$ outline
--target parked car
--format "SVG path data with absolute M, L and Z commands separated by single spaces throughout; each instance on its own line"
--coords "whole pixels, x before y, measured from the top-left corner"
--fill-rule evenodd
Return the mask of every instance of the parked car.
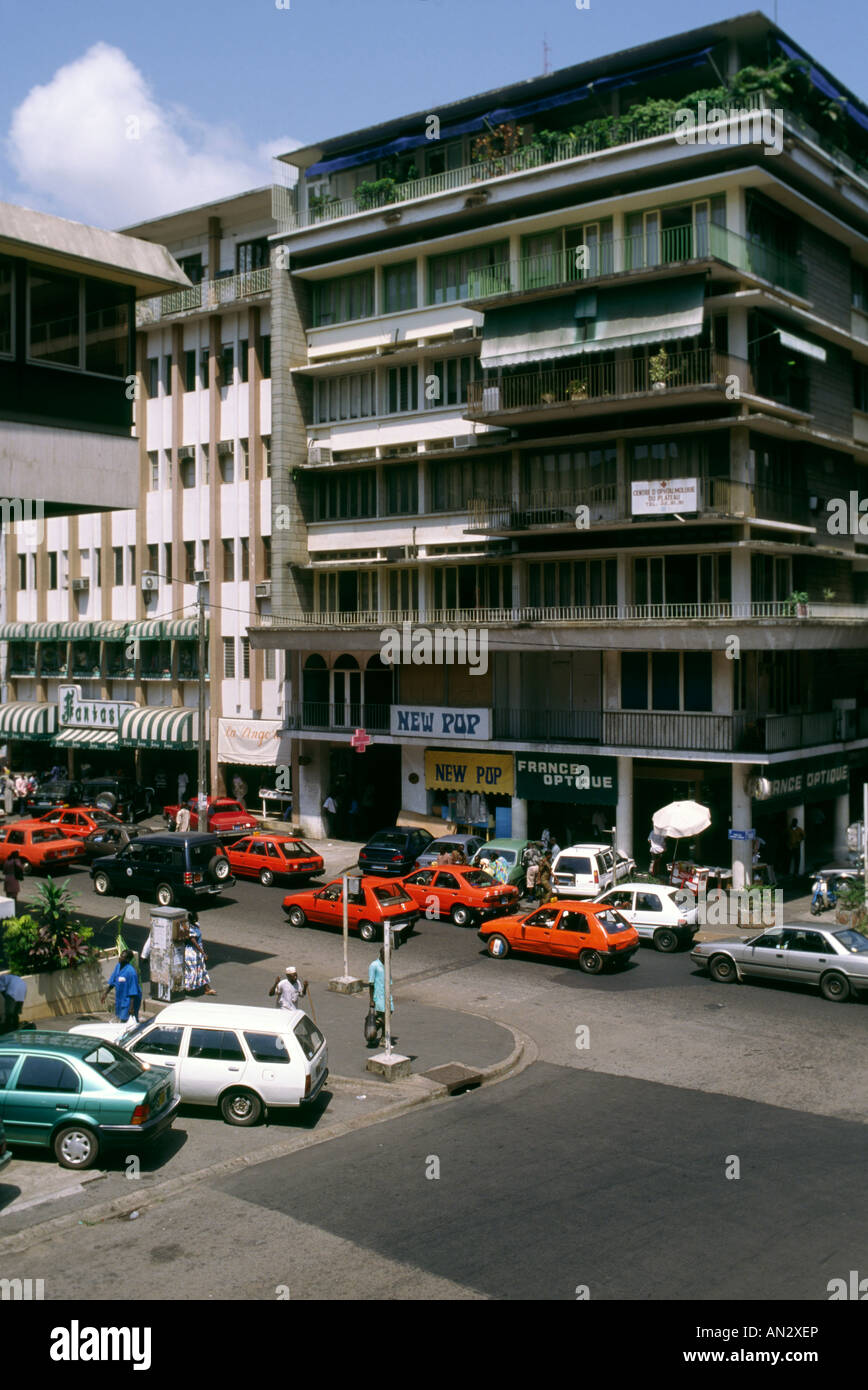
M 496 919 L 483 925 L 477 932 L 492 958 L 503 959 L 513 950 L 556 958 L 577 960 L 580 969 L 589 974 L 598 974 L 608 968 L 623 968 L 639 948 L 639 939 L 636 931 L 621 914 L 600 904 L 574 900 L 544 905 L 528 914 Z
M 181 901 L 219 894 L 235 883 L 225 848 L 215 835 L 195 832 L 169 833 L 161 832 L 134 840 L 114 855 L 97 858 L 91 865 L 90 872 L 95 892 L 100 895 L 115 894 L 124 896 L 133 893 L 142 898 L 155 898 L 158 904 L 165 907 Z
M 552 864 L 552 889 L 557 897 L 580 898 L 584 897 L 598 899 L 600 894 L 616 884 L 619 875 L 625 876 L 631 871 L 629 859 L 623 855 L 617 863 L 611 846 L 599 843 L 586 843 L 571 846 L 560 850 Z
M 703 942 L 694 946 L 690 958 L 696 965 L 707 970 L 712 979 L 721 983 L 740 981 L 745 978 L 776 979 L 818 986 L 823 997 L 834 1002 L 845 1002 L 855 992 L 868 990 L 868 935 L 850 928 L 820 928 L 813 925 L 770 929 L 752 938 Z
M 86 838 L 101 829 L 111 827 L 121 828 L 124 824 L 117 816 L 92 806 L 90 807 L 60 807 L 46 812 L 35 819 L 41 824 L 54 826 L 70 838 Z
M 429 848 L 433 837 L 426 830 L 410 827 L 390 827 L 377 832 L 360 851 L 358 859 L 359 867 L 366 873 L 381 876 L 403 876 L 416 867 L 419 856 Z
M 436 838 L 429 843 L 423 852 L 418 856 L 417 864 L 420 869 L 436 863 L 440 853 L 445 852 L 450 854 L 456 850 L 460 850 L 465 856 L 469 865 L 477 852 L 485 842 L 481 836 L 466 834 L 456 834 Z
M 594 900 L 612 906 L 634 926 L 641 940 L 651 940 L 658 951 L 673 952 L 680 946 L 691 944 L 699 927 L 696 907 L 681 909 L 676 900 L 679 890 L 669 886 L 627 882 L 600 895 Z
M 18 1031 L 0 1037 L 0 1119 L 5 1127 L 6 1141 L 14 1149 L 20 1145 L 52 1149 L 62 1167 L 81 1170 L 91 1167 L 104 1148 L 116 1143 L 128 1152 L 131 1146 L 154 1139 L 172 1126 L 178 1107 L 172 1073 L 159 1065 L 144 1067 L 140 1061 L 107 1040 L 52 1031 Z
M 357 880 L 358 888 L 348 893 L 348 929 L 359 933 L 362 940 L 368 942 L 381 938 L 385 922 L 402 940 L 412 928 L 420 914 L 415 902 L 400 882 L 365 876 Z M 336 926 L 341 931 L 343 920 L 343 880 L 337 878 L 321 888 L 291 892 L 284 898 L 283 909 L 290 924 L 296 928 L 311 924 Z
M 314 1101 L 328 1077 L 327 1043 L 321 1031 L 303 1011 L 183 1001 L 168 1006 L 155 1016 L 136 1024 L 76 1025 L 70 1033 L 114 1037 L 127 1054 L 151 1067 L 170 1068 L 174 1073 L 176 1094 L 184 1104 L 216 1106 L 225 1122 L 237 1126 L 253 1126 L 267 1110 L 292 1108 Z
M 81 839 L 68 836 L 58 829 L 43 825 L 37 820 L 13 822 L 0 828 L 0 866 L 14 853 L 18 853 L 27 874 L 37 870 L 48 871 L 84 857 Z
M 303 883 L 324 871 L 324 860 L 304 841 L 297 837 L 278 834 L 257 834 L 239 839 L 226 847 L 232 871 L 240 877 L 257 877 L 262 885 L 269 886 L 278 878 L 288 878 Z
M 454 865 L 446 867 L 431 866 L 417 870 L 402 880 L 403 886 L 424 915 L 432 915 L 435 920 L 449 919 L 458 927 L 472 926 L 493 916 L 501 916 L 519 909 L 519 893 L 516 885 L 500 884 L 485 871 L 469 866 Z
M 76 780 L 48 780 L 38 784 L 37 788 L 24 799 L 24 810 L 26 815 L 33 817 L 44 811 L 60 806 L 80 804 L 82 794 L 82 785 Z
M 103 828 L 95 831 L 80 841 L 85 862 L 91 864 L 95 859 L 118 853 L 133 839 L 138 838 L 140 833 L 136 827 L 119 823 L 115 826 L 107 825 Z
M 230 798 L 209 798 L 206 820 L 208 833 L 236 839 L 245 831 L 255 830 L 258 825 L 257 819 L 245 810 L 238 801 Z M 190 813 L 190 830 L 199 829 L 198 797 L 187 802 Z M 180 805 L 165 806 L 163 812 L 168 828 L 174 830 Z
M 153 814 L 155 803 L 155 793 L 152 787 L 140 784 L 129 778 L 120 776 L 89 779 L 82 784 L 80 801 L 86 805 L 94 805 L 115 814 L 125 821 L 135 821 L 137 817 L 145 817 Z
M 532 847 L 542 853 L 543 847 L 542 842 L 523 839 L 496 839 L 486 842 L 473 856 L 473 865 L 478 868 L 484 858 L 491 860 L 499 856 L 506 861 L 509 872 L 507 881 L 518 888 L 520 896 L 526 891 L 526 870 L 525 859 L 527 850 Z

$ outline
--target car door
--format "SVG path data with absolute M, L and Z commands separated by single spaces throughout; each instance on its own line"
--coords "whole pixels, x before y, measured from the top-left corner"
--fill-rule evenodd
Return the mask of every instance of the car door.
M 266 847 L 264 841 L 253 839 L 249 843 L 249 850 L 245 856 L 247 867 L 246 872 L 249 876 L 256 877 L 262 868 L 266 866 Z
M 635 890 L 617 889 L 612 889 L 601 896 L 598 901 L 605 903 L 620 912 L 632 925 L 636 926 L 639 936 L 644 935 L 636 920 L 635 905 Z
M 246 1075 L 246 1083 L 257 1091 L 266 1103 L 296 1104 L 304 1094 L 305 1072 L 298 1056 L 288 1043 L 287 1035 L 260 1031 L 244 1030 L 243 1037 L 251 1058 Z
M 229 851 L 233 872 L 242 876 L 246 876 L 257 871 L 252 868 L 251 857 L 252 839 L 248 837 L 240 840 L 230 847 Z
M 436 870 L 431 891 L 436 900 L 441 919 L 445 919 L 449 917 L 455 904 L 466 900 L 466 893 L 462 895 L 460 879 L 455 875 L 447 870 Z
M 588 945 L 592 932 L 592 922 L 588 915 L 580 912 L 565 909 L 560 912 L 557 922 L 550 935 L 550 949 L 553 956 L 575 959 L 581 950 Z
M 21 1059 L 21 1052 L 0 1054 L 0 1119 L 6 1126 L 7 1137 L 10 1141 L 12 1137 L 9 1112 L 13 1105 L 14 1095 L 14 1075 Z
M 818 985 L 821 974 L 830 964 L 837 964 L 837 957 L 822 934 L 808 929 L 793 928 L 784 930 L 783 934 L 785 946 L 785 973 L 787 978 L 798 983 Z
M 666 901 L 659 892 L 650 890 L 636 890 L 633 915 L 624 913 L 636 928 L 641 938 L 652 938 L 655 929 L 667 921 Z
M 184 1026 L 163 1024 L 158 1021 L 131 1042 L 128 1049 L 138 1057 L 140 1061 L 167 1068 L 176 1074 L 176 1092 L 179 1085 L 179 1062 L 185 1031 Z
M 135 840 L 125 847 L 117 857 L 110 871 L 115 890 L 125 893 L 133 892 L 141 894 L 147 889 L 148 881 L 145 871 L 144 854 L 144 842 Z
M 3 1117 L 9 1139 L 32 1143 L 48 1144 L 52 1130 L 65 1113 L 75 1109 L 81 1087 L 79 1074 L 67 1060 L 49 1054 L 25 1053 L 16 1077 L 8 1094 L 7 1107 Z
M 743 950 L 740 955 L 741 970 L 744 974 L 763 978 L 787 978 L 786 954 L 782 929 L 776 929 L 764 933 Z
M 544 907 L 533 912 L 519 927 L 516 937 L 516 948 L 547 956 L 552 954 L 552 935 L 560 913 L 557 908 Z
M 427 912 L 429 908 L 439 912 L 438 901 L 434 893 L 432 886 L 436 870 L 432 868 L 425 868 L 416 871 L 403 880 L 408 893 L 418 907 Z
M 343 917 L 342 896 L 342 884 L 331 884 L 314 894 L 310 907 L 307 911 L 307 915 L 312 921 L 328 925 L 338 923 L 342 926 Z M 350 900 L 348 907 L 348 923 L 353 924 L 353 904 Z M 356 919 L 358 916 L 358 907 L 356 906 Z M 347 894 L 351 900 L 353 894 Z
M 182 1099 L 191 1103 L 216 1104 L 221 1094 L 229 1086 L 243 1083 L 249 1061 L 237 1034 L 233 1029 L 199 1026 L 190 1028 L 187 1046 L 180 1059 L 180 1087 Z

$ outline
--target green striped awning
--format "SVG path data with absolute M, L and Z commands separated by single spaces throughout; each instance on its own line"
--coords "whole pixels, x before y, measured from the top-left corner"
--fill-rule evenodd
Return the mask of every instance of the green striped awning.
M 163 640 L 164 634 L 165 623 L 161 620 L 145 620 L 130 623 L 128 629 L 129 637 L 140 640 Z
M 178 749 L 192 751 L 197 747 L 198 733 L 198 711 L 192 708 L 152 707 L 145 706 L 129 711 L 122 715 L 119 731 L 120 746 L 133 747 Z
M 38 640 L 42 641 L 57 640 L 61 637 L 61 623 L 55 621 L 53 622 L 46 622 L 36 623 L 29 625 L 29 635 L 30 640 Z
M 57 705 L 39 702 L 10 702 L 0 707 L 0 736 L 7 738 L 15 738 L 37 740 L 46 740 L 54 734 L 57 726 Z
M 52 741 L 53 747 L 88 746 L 98 746 L 110 748 L 117 747 L 118 741 L 118 735 L 116 730 L 109 730 L 78 728 L 66 728 L 57 735 Z
M 105 620 L 92 623 L 92 636 L 94 640 L 115 641 L 121 641 L 126 638 L 127 626 L 126 622 Z
M 29 632 L 29 625 L 25 623 L 11 623 L 0 625 L 0 641 L 27 640 Z
M 166 622 L 164 625 L 166 637 L 175 639 L 194 638 L 198 637 L 198 619 L 194 617 Z
M 82 622 L 59 623 L 58 637 L 62 640 L 90 640 L 93 634 L 93 622 Z

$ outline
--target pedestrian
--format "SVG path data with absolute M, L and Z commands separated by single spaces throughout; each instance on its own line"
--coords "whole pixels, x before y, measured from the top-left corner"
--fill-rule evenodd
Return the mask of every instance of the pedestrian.
M 437 861 L 438 866 L 444 866 L 450 864 L 452 862 L 452 853 L 445 847 L 439 851 Z
M 7 816 L 12 814 L 15 802 L 15 795 L 14 780 L 10 770 L 4 768 L 3 791 L 3 795 L 4 811 Z
M 247 810 L 245 799 L 248 791 L 248 787 L 246 783 L 239 773 L 236 773 L 232 782 L 233 794 L 235 798 L 241 805 L 243 810 Z
M 544 828 L 541 834 L 541 841 L 544 849 L 547 853 L 549 849 L 551 841 L 551 834 L 549 828 Z
M 553 864 L 561 850 L 561 848 L 556 838 L 555 837 L 550 849 L 550 856 Z
M 803 829 L 799 825 L 797 818 L 792 818 L 787 837 L 789 853 L 789 872 L 793 877 L 799 874 L 801 866 L 802 845 L 805 837 Z
M 177 832 L 186 832 L 190 830 L 191 813 L 188 805 L 182 804 L 180 807 L 175 819 L 175 828 Z
M 21 887 L 21 882 L 25 873 L 25 867 L 17 852 L 13 851 L 12 855 L 7 858 L 4 865 L 4 894 L 7 898 L 11 898 L 15 904 L 17 915 L 17 902 Z
M 207 958 L 202 939 L 202 935 L 197 918 L 188 915 L 188 923 L 184 948 L 184 990 L 190 996 L 202 993 L 213 995 L 217 993 L 211 985 L 210 975 L 207 970 Z
M 455 865 L 466 865 L 468 861 L 463 851 L 459 847 L 452 851 L 449 862 Z
M 140 1006 L 142 1001 L 142 988 L 133 961 L 133 952 L 127 949 L 122 952 L 101 996 L 101 1000 L 104 1004 L 108 992 L 113 989 L 115 993 L 114 1008 L 115 1014 L 119 1022 L 128 1022 L 131 1015 L 138 1023 Z
M 540 859 L 537 886 L 537 895 L 540 902 L 546 902 L 552 897 L 551 873 L 551 860 L 548 854 L 544 854 Z
M 334 837 L 336 821 L 338 809 L 338 803 L 331 789 L 323 803 L 326 836 L 329 840 Z
M 269 997 L 276 996 L 276 1007 L 287 1010 L 296 1010 L 299 1006 L 299 999 L 308 993 L 308 981 L 299 984 L 296 967 L 288 965 L 285 970 L 285 979 L 277 977 L 269 992 Z
M 661 859 L 665 853 L 666 847 L 666 839 L 653 826 L 648 838 L 650 853 L 650 860 L 649 871 L 652 876 L 657 877 L 659 865 Z
M 28 793 L 28 780 L 23 774 L 19 774 L 15 777 L 14 786 L 16 801 L 16 813 L 20 816 L 25 814 L 25 803 Z
M 492 862 L 491 873 L 496 882 L 503 884 L 508 883 L 509 877 L 509 868 L 503 856 L 497 855 Z
M 376 1022 L 379 1030 L 379 1037 L 368 1042 L 368 1047 L 376 1046 L 385 1033 L 385 971 L 384 967 L 385 955 L 385 948 L 381 946 L 377 959 L 371 962 L 368 973 L 370 1006 L 374 1009 Z M 390 991 L 389 1006 L 390 1017 L 394 1010 L 394 1001 Z
M 536 898 L 536 891 L 540 868 L 539 860 L 531 860 L 528 864 L 526 871 L 526 895 L 532 898 Z
M 27 985 L 24 979 L 13 973 L 8 972 L 0 974 L 0 1033 L 8 1033 L 18 1030 L 20 1023 L 20 1015 L 27 991 Z
M 189 779 L 188 775 L 186 771 L 182 771 L 178 776 L 177 780 L 178 800 L 178 804 L 182 804 L 186 801 L 187 790 Z

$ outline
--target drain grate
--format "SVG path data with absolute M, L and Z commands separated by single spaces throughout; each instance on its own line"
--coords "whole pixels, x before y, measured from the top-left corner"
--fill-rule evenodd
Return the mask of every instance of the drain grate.
M 445 1087 L 450 1095 L 459 1093 L 481 1085 L 482 1079 L 481 1073 L 460 1063 L 452 1062 L 434 1068 L 421 1074 Z

